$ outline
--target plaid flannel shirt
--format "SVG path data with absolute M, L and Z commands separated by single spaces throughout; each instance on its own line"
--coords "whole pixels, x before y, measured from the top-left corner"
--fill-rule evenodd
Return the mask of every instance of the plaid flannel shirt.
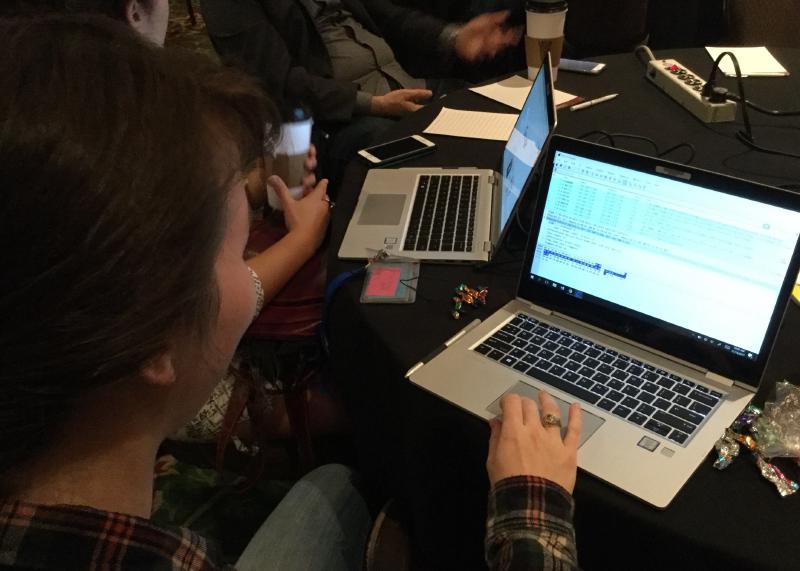
M 516 476 L 499 481 L 490 492 L 487 519 L 487 530 L 485 546 L 487 563 L 492 570 L 572 571 L 578 568 L 574 530 L 572 523 L 574 504 L 571 495 L 560 486 L 543 478 L 528 476 Z
M 17 501 L 0 504 L 0 567 L 46 570 L 88 570 L 105 571 L 128 570 L 169 571 L 209 571 L 234 570 L 223 565 L 219 556 L 202 537 L 184 528 L 162 528 L 143 518 L 76 506 L 42 506 Z

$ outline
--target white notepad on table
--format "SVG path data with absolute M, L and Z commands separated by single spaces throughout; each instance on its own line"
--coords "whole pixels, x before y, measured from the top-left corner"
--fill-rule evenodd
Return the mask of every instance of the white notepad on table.
M 442 135 L 471 138 L 504 141 L 508 140 L 518 116 L 516 113 L 497 113 L 457 110 L 443 107 L 430 125 L 423 132 L 427 134 Z
M 532 82 L 526 78 L 518 75 L 514 75 L 500 81 L 486 85 L 470 88 L 470 90 L 474 92 L 519 110 L 521 110 L 529 92 Z M 584 99 L 572 94 L 554 89 L 553 91 L 555 107 L 560 108 L 573 104 L 578 103 Z
M 743 76 L 759 76 L 774 77 L 789 76 L 788 72 L 764 46 L 757 47 L 706 47 L 707 51 L 714 61 L 722 52 L 731 52 L 736 56 Z M 735 69 L 731 58 L 727 57 L 720 62 L 720 68 L 727 76 L 736 77 Z

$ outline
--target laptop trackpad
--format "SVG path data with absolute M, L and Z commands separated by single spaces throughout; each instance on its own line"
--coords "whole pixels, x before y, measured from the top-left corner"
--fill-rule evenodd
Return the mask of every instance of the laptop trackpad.
M 523 382 L 519 382 L 509 389 L 489 406 L 487 410 L 492 413 L 501 416 L 500 399 L 506 394 L 512 393 L 529 398 L 539 404 L 538 394 L 539 389 Z M 585 441 L 606 421 L 582 408 L 582 428 L 579 446 L 582 446 Z M 569 409 L 569 403 L 555 396 L 551 395 L 559 406 L 563 425 L 562 430 L 562 438 L 566 431 L 566 425 Z
M 366 198 L 361 214 L 358 220 L 358 225 L 373 225 L 396 226 L 400 223 L 403 210 L 407 195 L 403 194 L 370 194 Z

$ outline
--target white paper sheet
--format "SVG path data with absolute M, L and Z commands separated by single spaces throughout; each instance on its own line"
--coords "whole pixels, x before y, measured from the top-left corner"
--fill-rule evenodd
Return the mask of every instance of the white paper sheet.
M 483 86 L 470 88 L 474 92 L 507 105 L 516 109 L 521 110 L 527 97 L 532 82 L 521 76 L 515 75 L 498 82 Z M 572 94 L 554 89 L 554 98 L 556 107 L 573 100 L 577 103 L 579 98 Z
M 705 47 L 713 61 L 723 52 L 730 51 L 736 56 L 743 76 L 785 76 L 789 75 L 787 71 L 774 57 L 765 46 L 758 47 Z M 720 62 L 720 70 L 728 76 L 736 76 L 735 70 L 731 58 L 727 57 Z
M 439 114 L 423 132 L 429 134 L 442 135 L 491 140 L 507 141 L 519 114 L 511 113 L 493 113 L 450 109 L 445 107 L 441 109 Z

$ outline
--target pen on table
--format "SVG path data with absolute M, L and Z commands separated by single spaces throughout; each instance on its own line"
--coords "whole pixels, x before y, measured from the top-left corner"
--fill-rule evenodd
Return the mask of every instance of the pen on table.
M 446 349 L 468 332 L 475 328 L 475 327 L 481 323 L 481 319 L 475 319 L 452 337 L 446 341 L 423 359 L 408 370 L 404 378 L 408 378 L 415 372 L 430 361 L 440 353 Z
M 615 98 L 620 94 L 614 93 L 604 96 L 588 101 L 571 106 L 570 109 L 571 111 L 575 111 L 590 107 L 603 102 L 611 100 Z

